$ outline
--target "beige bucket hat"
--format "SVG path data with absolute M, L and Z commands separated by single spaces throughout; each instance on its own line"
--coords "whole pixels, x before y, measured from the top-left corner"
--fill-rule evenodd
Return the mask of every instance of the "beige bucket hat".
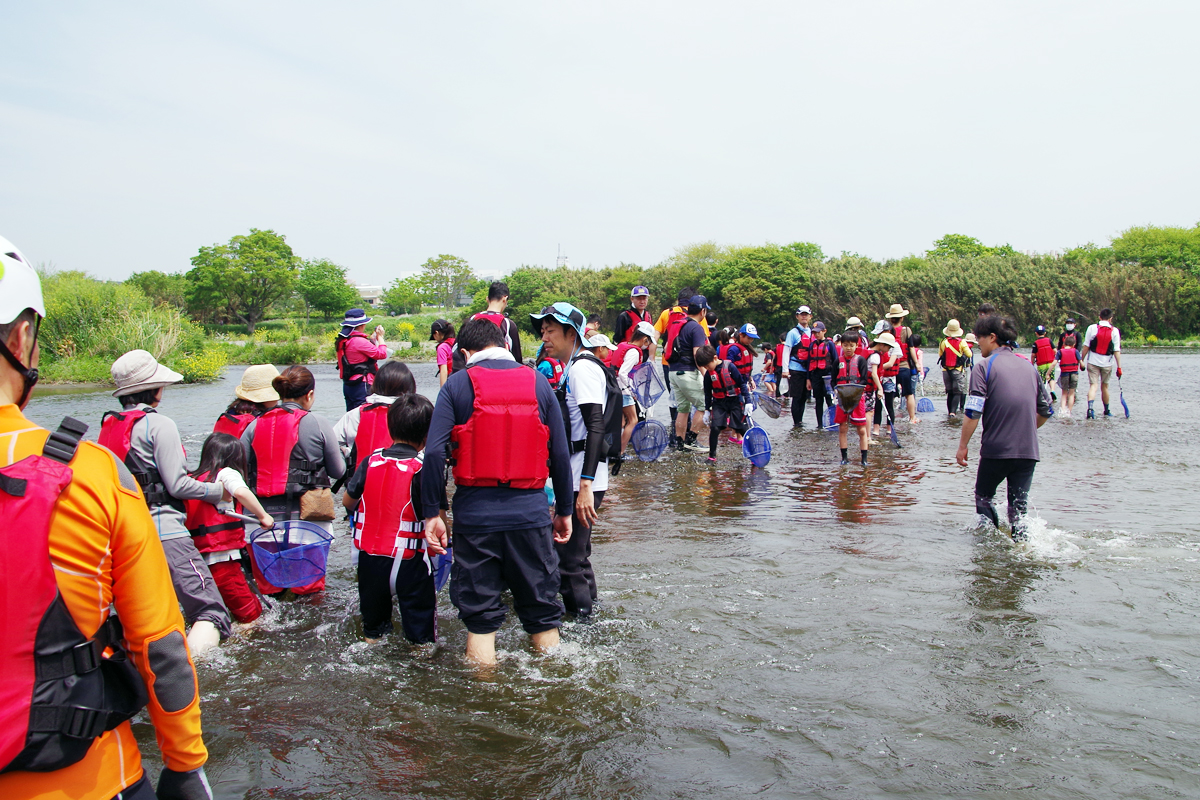
M 250 402 L 259 403 L 280 400 L 280 396 L 272 386 L 272 380 L 281 374 L 273 364 L 263 364 L 249 366 L 244 372 L 240 383 L 234 390 L 236 397 Z
M 113 363 L 110 372 L 117 389 L 111 394 L 115 397 L 120 397 L 150 389 L 155 389 L 183 381 L 182 375 L 160 364 L 150 352 L 138 349 L 124 354 Z
M 861 328 L 864 327 L 860 319 L 856 316 L 851 316 L 846 322 L 846 329 L 849 329 L 853 327 L 857 327 Z
M 895 338 L 890 332 L 883 332 L 873 339 L 873 344 L 884 344 L 890 347 L 896 347 L 897 343 Z
M 898 303 L 893 303 L 884 317 L 888 319 L 899 317 L 903 317 L 909 315 L 910 311 L 904 309 L 902 304 Z
M 971 344 L 977 344 L 978 342 L 977 338 L 973 332 L 969 333 L 965 337 L 965 341 Z
M 958 319 L 951 319 L 943 330 L 943 335 L 948 337 L 957 338 L 963 337 L 964 332 Z

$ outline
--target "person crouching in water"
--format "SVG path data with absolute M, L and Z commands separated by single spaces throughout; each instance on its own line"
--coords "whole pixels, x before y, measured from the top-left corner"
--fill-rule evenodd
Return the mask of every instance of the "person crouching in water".
M 507 616 L 501 592 L 511 588 L 514 609 L 537 651 L 547 651 L 557 646 L 564 607 L 558 597 L 560 578 L 555 544 L 569 541 L 572 531 L 572 481 L 566 431 L 556 394 L 542 375 L 516 362 L 505 347 L 503 333 L 490 320 L 470 320 L 463 326 L 460 345 L 467 358 L 467 369 L 453 373 L 439 392 L 429 431 L 419 489 L 429 555 L 442 555 L 448 543 L 446 524 L 439 510 L 445 499 L 447 453 L 454 444 L 454 560 L 449 596 L 467 630 L 466 659 L 481 665 L 495 665 L 495 635 Z M 547 513 L 547 496 L 543 491 L 548 476 L 553 478 L 556 512 L 552 520 Z
M 357 561 L 358 589 L 364 636 L 371 643 L 392 632 L 392 596 L 398 601 L 404 638 L 416 644 L 436 641 L 436 592 L 434 572 L 426 551 L 425 526 L 420 485 L 424 446 L 434 408 L 426 397 L 408 393 L 395 399 L 385 413 L 391 445 L 366 456 L 347 484 L 343 502 L 346 509 L 356 510 L 354 545 L 359 552 Z
M 856 335 L 842 339 L 842 365 L 833 379 L 835 386 L 848 385 L 859 385 L 865 387 L 848 413 L 841 401 L 841 394 L 835 387 L 835 395 L 838 399 L 834 419 L 839 431 L 839 445 L 842 465 L 848 465 L 848 425 L 857 427 L 862 465 L 866 467 L 870 441 L 868 416 L 873 406 L 869 401 L 874 398 L 874 391 L 867 387 L 881 387 L 876 376 L 870 372 L 867 359 L 857 352 L 859 341 Z
M 1008 516 L 1013 542 L 1026 539 L 1024 517 L 1036 464 L 1040 457 L 1037 431 L 1053 414 L 1049 393 L 1035 366 L 1015 353 L 1017 334 L 1014 323 L 1009 318 L 991 315 L 977 319 L 974 329 L 983 360 L 971 375 L 966 411 L 956 458 L 960 466 L 968 466 L 968 444 L 981 419 L 984 428 L 975 487 L 976 512 L 999 528 L 998 517 L 993 504 L 995 492 L 1002 481 L 1007 481 Z
M 716 350 L 710 346 L 699 347 L 696 353 L 696 364 L 704 369 L 705 421 L 709 426 L 709 463 L 715 463 L 719 436 L 726 427 L 731 428 L 737 437 L 730 440 L 741 444 L 741 436 L 748 428 L 745 409 L 751 404 L 749 382 L 731 362 L 718 358 Z
M 218 418 L 213 427 L 213 432 L 226 433 L 238 439 L 253 420 L 278 404 L 279 396 L 271 385 L 272 380 L 280 374 L 273 364 L 251 365 L 244 371 L 240 384 L 234 389 L 235 399 Z
M 222 504 L 216 506 L 203 500 L 194 499 L 185 501 L 187 527 L 194 543 L 208 567 L 219 592 L 233 619 L 240 623 L 250 623 L 262 615 L 262 605 L 247 583 L 241 556 L 246 546 L 245 521 L 228 514 L 230 503 L 236 503 L 233 511 L 240 514 L 246 511 L 253 515 L 263 529 L 273 529 L 274 521 L 245 483 L 245 452 L 239 439 L 226 433 L 211 433 L 203 444 L 198 468 L 190 475 L 200 482 L 216 482 L 223 487 Z
M 628 445 L 634 428 L 638 422 L 637 409 L 635 404 L 630 376 L 631 371 L 642 363 L 644 354 L 657 340 L 657 332 L 650 322 L 639 322 L 632 332 L 629 341 L 619 344 L 610 356 L 608 364 L 617 374 L 617 381 L 622 393 L 623 417 L 622 440 L 622 453 Z
M 192 626 L 187 640 L 192 653 L 200 653 L 215 646 L 232 632 L 230 617 L 208 567 L 193 541 L 187 527 L 185 500 L 199 500 L 215 505 L 223 496 L 223 488 L 219 483 L 199 481 L 187 474 L 185 454 L 177 427 L 173 420 L 157 412 L 165 387 L 183 380 L 183 376 L 161 365 L 146 350 L 135 350 L 121 356 L 112 366 L 111 373 L 117 388 L 113 394 L 121 401 L 122 412 L 107 412 L 103 417 L 98 442 L 109 449 L 130 469 L 140 485 L 168 561 L 177 597 L 183 609 L 185 621 Z
M 1080 362 L 1075 333 L 1068 333 L 1062 339 L 1062 344 L 1058 349 L 1055 356 L 1058 363 L 1060 372 L 1058 381 L 1063 397 L 1063 413 L 1064 417 L 1070 418 L 1075 401 L 1079 375 Z

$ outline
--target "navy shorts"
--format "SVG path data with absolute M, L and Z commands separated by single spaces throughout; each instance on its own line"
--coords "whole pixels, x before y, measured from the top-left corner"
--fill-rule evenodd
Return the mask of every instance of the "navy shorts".
M 909 368 L 905 367 L 900 369 L 896 381 L 899 394 L 903 397 L 911 396 L 915 394 L 914 372 Z
M 516 612 L 526 632 L 535 634 L 559 627 L 565 609 L 559 597 L 560 585 L 559 562 L 553 540 L 552 528 L 548 525 L 541 528 L 488 532 L 465 530 L 460 526 L 454 530 L 454 556 L 450 584 L 450 598 L 466 628 L 475 635 L 493 633 L 501 627 L 507 610 L 500 598 L 504 588 L 511 590 Z

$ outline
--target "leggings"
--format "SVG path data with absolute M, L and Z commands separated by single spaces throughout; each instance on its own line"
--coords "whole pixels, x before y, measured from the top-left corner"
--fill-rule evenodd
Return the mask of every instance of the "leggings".
M 791 411 L 794 427 L 803 427 L 803 415 L 810 393 L 808 386 L 809 372 L 791 371 L 789 378 L 789 393 L 792 399 Z
M 998 459 L 980 458 L 975 488 L 975 500 L 977 512 L 991 521 L 993 525 L 999 527 L 999 520 L 993 504 L 994 497 L 999 484 L 1007 478 L 1008 519 L 1012 528 L 1012 538 L 1019 541 L 1026 537 L 1026 526 L 1023 519 L 1027 509 L 1028 497 L 1037 461 L 1033 459 Z
M 884 391 L 884 404 L 876 403 L 873 418 L 874 425 L 878 426 L 882 423 L 883 405 L 886 405 L 887 417 L 889 423 L 894 423 L 895 418 L 894 403 L 896 396 L 896 392 L 888 392 Z
M 829 406 L 833 406 L 832 398 L 827 397 L 825 386 L 825 379 L 828 374 L 827 370 L 811 369 L 808 373 L 814 402 L 818 429 L 823 429 L 825 425 L 823 407 L 828 399 Z

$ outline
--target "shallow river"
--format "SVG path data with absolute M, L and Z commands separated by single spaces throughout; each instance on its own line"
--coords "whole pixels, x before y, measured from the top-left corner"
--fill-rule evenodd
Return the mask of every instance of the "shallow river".
M 592 542 L 602 602 L 593 625 L 566 624 L 560 653 L 534 658 L 511 617 L 499 636 L 501 663 L 493 674 L 477 674 L 460 659 L 466 634 L 444 592 L 440 598 L 441 646 L 418 649 L 396 638 L 376 647 L 362 643 L 348 535 L 335 542 L 329 587 L 322 597 L 281 603 L 199 665 L 209 777 L 218 798 L 317 797 L 533 798 L 859 797 L 1195 797 L 1200 795 L 1200 640 L 1196 636 L 1200 598 L 1200 468 L 1195 449 L 1200 397 L 1177 388 L 1200 364 L 1194 355 L 1130 354 L 1125 358 L 1132 418 L 1092 421 L 1054 419 L 1041 430 L 1042 457 L 1033 488 L 1031 542 L 1019 547 L 975 524 L 972 497 L 976 441 L 969 470 L 953 464 L 958 432 L 940 409 L 914 428 L 900 424 L 903 449 L 873 445 L 869 468 L 837 466 L 836 434 L 788 431 L 791 419 L 763 420 L 776 450 L 766 470 L 753 470 L 733 445 L 723 445 L 716 469 L 698 453 L 627 465 L 606 499 Z M 168 389 L 161 411 L 177 419 L 192 459 L 241 374 L 238 368 L 218 384 Z M 39 393 L 27 413 L 48 426 L 68 412 L 93 424 L 116 402 L 106 393 Z M 332 367 L 319 367 L 317 410 L 336 420 L 344 405 Z M 152 771 L 158 771 L 152 727 L 135 725 Z M 414 365 L 422 392 L 433 395 L 432 364 Z

